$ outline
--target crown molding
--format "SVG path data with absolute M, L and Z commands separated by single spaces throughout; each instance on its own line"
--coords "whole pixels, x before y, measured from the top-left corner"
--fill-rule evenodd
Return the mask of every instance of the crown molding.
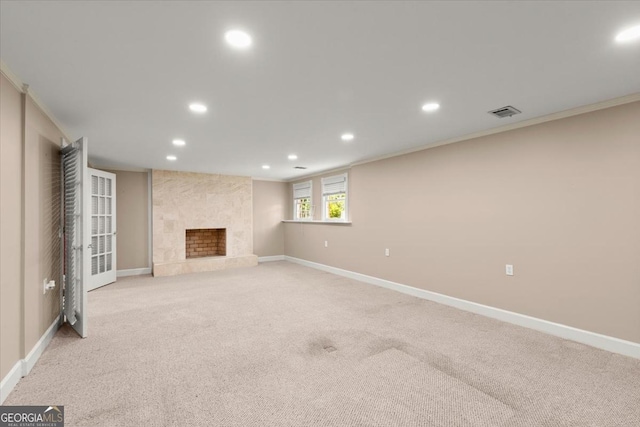
M 396 157 L 446 145 L 500 133 L 562 119 L 571 117 L 630 103 L 640 101 L 640 92 L 600 102 L 570 109 L 526 120 L 516 123 L 502 126 L 436 142 L 405 150 L 371 158 L 349 164 L 349 168 L 386 159 Z
M 251 178 L 253 181 L 257 181 L 276 182 L 285 183 L 289 181 L 282 179 L 269 178 L 259 177 L 252 176 Z
M 72 141 L 73 139 L 69 137 L 69 133 L 62 124 L 58 121 L 50 110 L 46 106 L 29 87 L 29 85 L 21 80 L 4 62 L 0 61 L 0 71 L 13 85 L 19 92 L 28 95 L 34 103 L 46 117 L 48 117 L 61 132 L 67 141 Z
M 285 182 L 291 183 L 310 179 L 315 177 L 322 176 L 329 174 L 339 173 L 344 172 L 348 172 L 353 165 L 346 165 L 348 166 L 343 166 L 336 168 L 329 169 L 318 172 L 311 174 L 293 178 L 287 179 Z

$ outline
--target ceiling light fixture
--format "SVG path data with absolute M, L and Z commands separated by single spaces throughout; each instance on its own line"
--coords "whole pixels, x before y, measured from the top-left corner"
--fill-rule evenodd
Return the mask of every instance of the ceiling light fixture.
M 262 165 L 262 169 L 266 169 L 264 170 L 270 169 L 270 166 L 265 164 L 266 165 Z
M 170 155 L 166 156 L 166 159 L 170 161 L 174 161 L 177 160 L 177 157 L 173 155 Z
M 439 109 L 440 107 L 441 106 L 437 103 L 433 102 L 429 103 L 425 103 L 422 107 L 422 110 L 425 112 L 433 112 Z
M 173 145 L 178 146 L 185 146 L 186 144 L 186 142 L 184 140 L 180 139 L 175 139 L 172 141 Z
M 198 113 L 204 113 L 207 111 L 207 107 L 203 104 L 199 103 L 193 103 L 189 105 L 189 109 L 193 112 Z
M 251 36 L 247 33 L 243 31 L 239 30 L 230 30 L 225 33 L 225 39 L 228 44 L 235 48 L 242 49 L 246 49 L 252 45 L 252 40 Z
M 290 154 L 289 156 L 288 154 L 288 159 L 291 160 L 295 160 L 299 157 L 298 156 L 294 154 Z
M 350 133 L 345 133 L 341 135 L 341 139 L 344 141 L 351 141 L 355 138 L 354 134 Z
M 622 31 L 616 36 L 615 40 L 618 42 L 626 42 L 638 39 L 640 39 L 640 25 L 636 25 L 636 26 L 628 28 Z

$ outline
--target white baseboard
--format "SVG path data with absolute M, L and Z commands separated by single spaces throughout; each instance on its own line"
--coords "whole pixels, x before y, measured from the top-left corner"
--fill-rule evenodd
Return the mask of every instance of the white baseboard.
M 19 360 L 2 380 L 0 383 L 0 405 L 3 403 L 13 389 L 18 383 L 22 377 L 22 360 Z
M 285 260 L 285 256 L 283 255 L 278 255 L 274 256 L 270 256 L 258 257 L 258 261 L 259 263 L 266 262 L 281 261 Z
M 131 269 L 117 270 L 116 275 L 116 277 L 123 277 L 132 276 L 143 275 L 147 275 L 152 273 L 152 269 L 150 268 L 138 268 L 134 269 Z
M 528 328 L 616 353 L 635 358 L 640 359 L 640 344 L 572 327 L 517 313 L 425 290 L 378 278 L 289 256 L 284 256 L 285 260 L 359 281 L 397 291 L 420 298 L 425 299 L 460 309 Z
M 39 358 L 52 340 L 60 325 L 60 321 L 58 317 L 49 327 L 25 358 L 18 361 L 11 370 L 0 383 L 0 403 L 1 405 L 9 394 L 17 384 L 21 378 L 29 374 Z
M 23 361 L 22 372 L 22 376 L 27 376 L 43 352 L 52 340 L 60 325 L 60 321 L 58 317 L 50 326 L 44 334 L 40 339 L 35 345 Z

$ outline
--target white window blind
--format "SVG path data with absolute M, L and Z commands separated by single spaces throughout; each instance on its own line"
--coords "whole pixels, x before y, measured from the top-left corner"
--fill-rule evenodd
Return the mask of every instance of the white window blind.
M 307 181 L 301 183 L 293 184 L 293 198 L 296 199 L 306 198 L 310 198 L 312 193 L 312 181 Z
M 323 196 L 335 194 L 346 193 L 347 189 L 347 180 L 346 175 L 337 175 L 339 176 L 328 177 L 322 179 L 322 192 Z

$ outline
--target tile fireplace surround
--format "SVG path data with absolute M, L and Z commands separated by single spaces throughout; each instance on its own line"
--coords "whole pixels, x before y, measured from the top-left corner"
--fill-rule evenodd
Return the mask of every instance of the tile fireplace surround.
M 152 170 L 153 221 L 153 276 L 168 276 L 189 273 L 257 265 L 257 256 L 253 254 L 252 182 L 250 177 L 244 177 L 168 171 L 162 170 Z M 221 256 L 187 258 L 186 229 L 226 229 L 226 256 Z

